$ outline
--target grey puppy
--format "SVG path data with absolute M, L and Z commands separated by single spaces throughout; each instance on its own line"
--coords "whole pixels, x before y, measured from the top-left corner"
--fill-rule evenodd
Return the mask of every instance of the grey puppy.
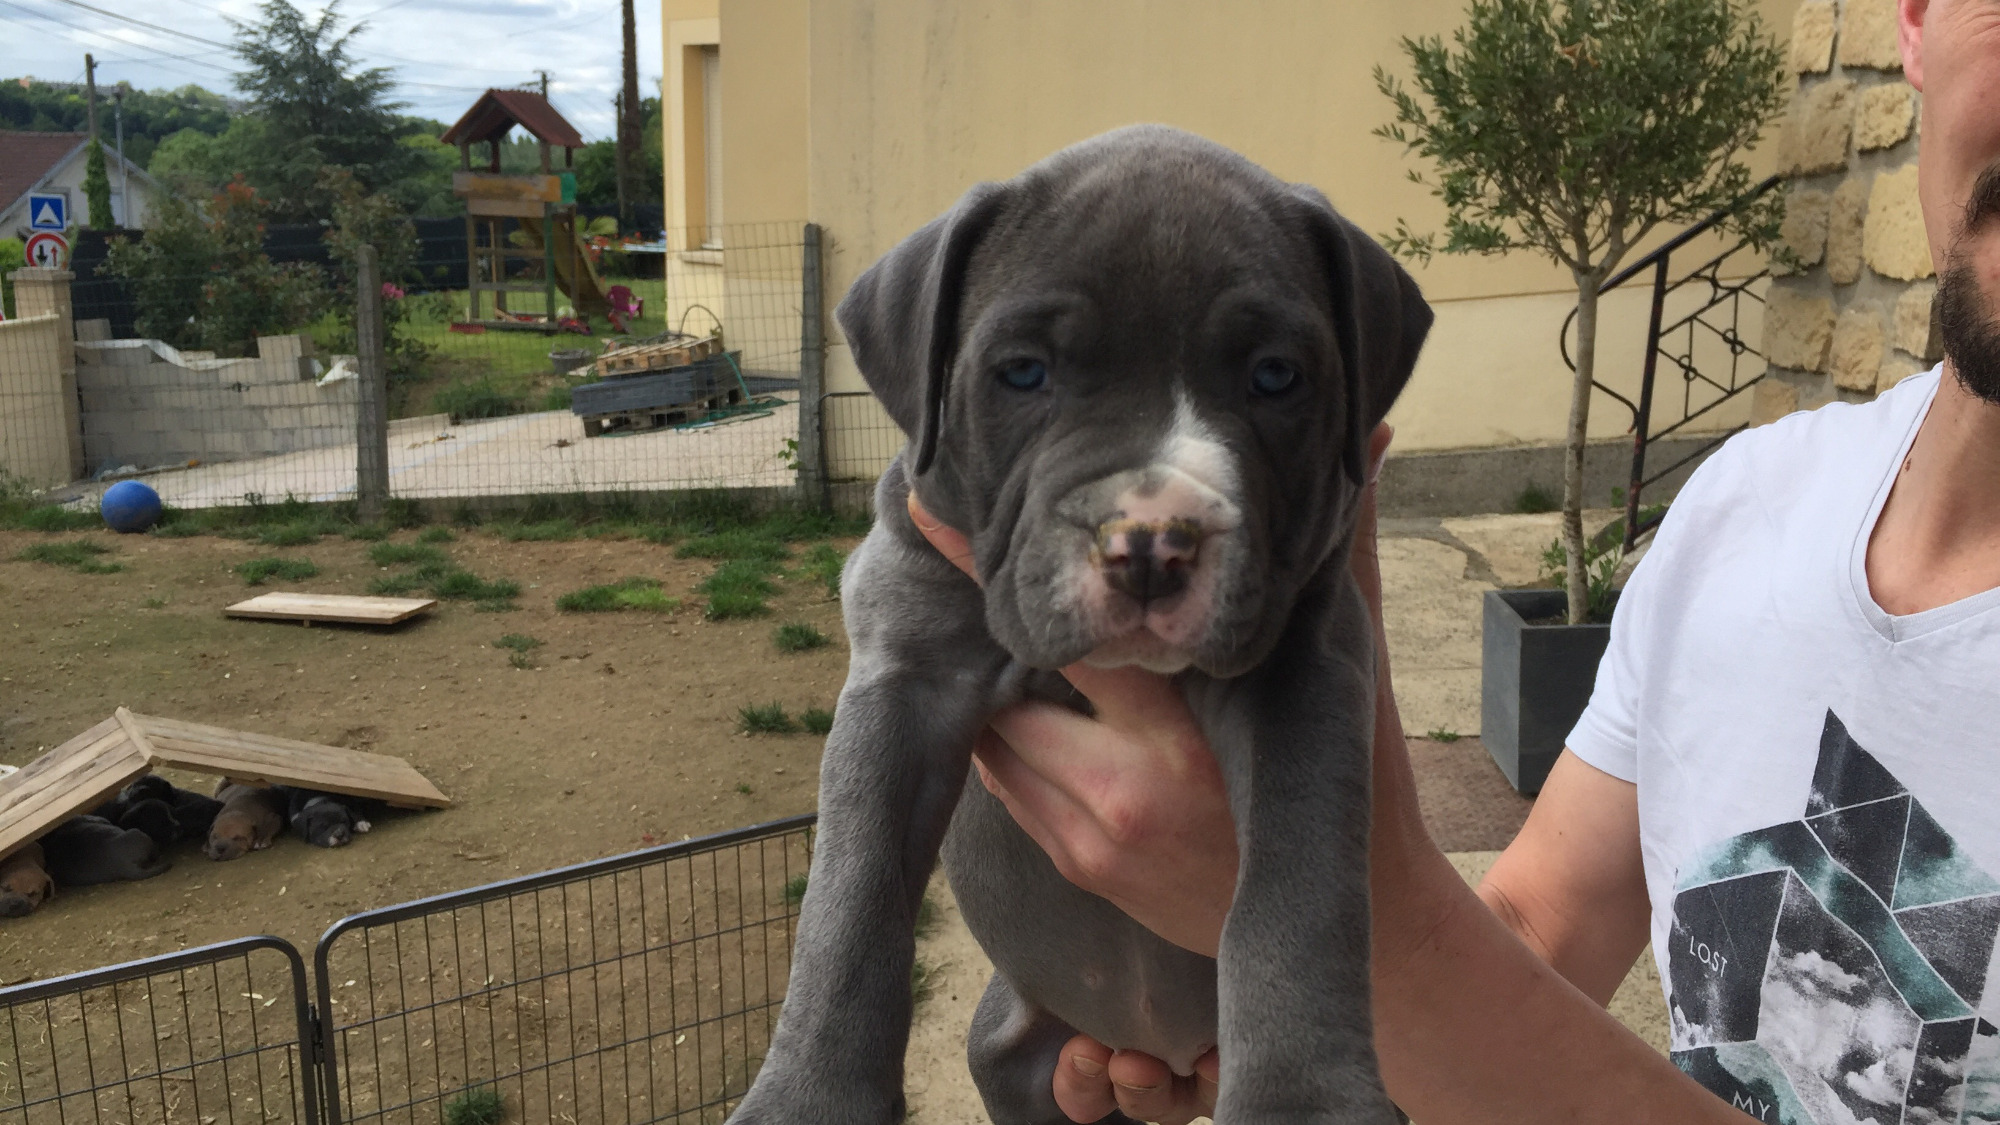
M 737 1123 L 889 1122 L 901 1116 L 915 909 L 940 851 L 964 918 L 997 967 L 970 1031 L 969 1062 L 991 1118 L 1002 1125 L 1066 1122 L 1049 1092 L 1058 1049 L 1075 1031 L 1163 1058 L 1183 1074 L 1211 1044 L 1222 1048 L 1218 1121 L 1393 1122 L 1377 1072 L 1369 1016 L 1367 855 L 1374 670 L 1371 623 L 1348 563 L 1369 435 L 1407 380 L 1432 317 L 1413 280 L 1312 188 L 1285 184 L 1234 153 L 1186 133 L 1150 126 L 1121 130 L 1064 150 L 1005 183 L 981 185 L 862 274 L 837 312 L 861 372 L 911 442 L 878 484 L 875 528 L 847 562 L 842 593 L 853 656 L 822 765 L 817 845 L 783 1012 L 760 1074 L 735 1114 Z M 1028 695 L 1081 705 L 1054 669 L 1081 659 L 1174 673 L 1220 764 L 1240 839 L 1239 883 L 1215 961 L 1166 943 L 1107 902 L 1072 886 L 967 770 L 973 740 L 995 710 Z M 932 513 L 970 537 L 982 585 L 975 585 L 927 545 L 904 510 L 912 483 Z

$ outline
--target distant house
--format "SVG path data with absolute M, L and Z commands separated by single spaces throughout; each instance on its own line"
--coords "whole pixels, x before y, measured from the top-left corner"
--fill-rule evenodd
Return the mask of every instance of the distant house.
M 53 193 L 67 196 L 70 222 L 78 226 L 87 225 L 88 209 L 83 187 L 87 166 L 87 133 L 0 132 L 0 237 L 24 237 L 29 233 L 28 202 L 29 193 Z M 122 161 L 107 143 L 105 153 L 113 219 L 117 226 L 135 229 L 146 228 L 162 189 L 156 180 L 129 160 Z

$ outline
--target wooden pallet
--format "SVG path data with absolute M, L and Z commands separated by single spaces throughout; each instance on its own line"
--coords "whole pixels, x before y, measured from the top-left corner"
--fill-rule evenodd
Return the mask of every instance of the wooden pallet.
M 634 375 L 688 365 L 721 351 L 720 339 L 712 335 L 692 341 L 673 341 L 616 349 L 601 356 L 594 365 L 597 375 L 602 378 Z
M 308 626 L 316 622 L 380 625 L 397 624 L 429 609 L 437 604 L 437 599 L 272 592 L 226 607 L 225 615 L 244 618 L 278 620 L 296 620 Z
M 388 756 L 133 713 L 121 706 L 114 715 L 0 780 L 0 858 L 35 839 L 57 825 L 108 800 L 132 780 L 162 766 L 220 775 L 252 784 L 285 784 L 380 800 L 402 808 L 446 807 L 451 801 L 404 760 Z

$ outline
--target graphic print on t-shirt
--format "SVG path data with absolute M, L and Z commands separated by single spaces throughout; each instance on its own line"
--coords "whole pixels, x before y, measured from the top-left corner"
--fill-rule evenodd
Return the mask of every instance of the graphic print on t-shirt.
M 1743 834 L 1714 847 L 1683 871 L 1676 890 L 1668 962 L 1675 1062 L 1710 1090 L 1756 1119 L 1789 1125 L 2000 1125 L 2000 976 L 1994 966 L 1995 936 L 2000 932 L 2000 880 L 1971 862 L 1903 784 L 1857 743 L 1829 710 L 1814 776 L 1800 819 Z

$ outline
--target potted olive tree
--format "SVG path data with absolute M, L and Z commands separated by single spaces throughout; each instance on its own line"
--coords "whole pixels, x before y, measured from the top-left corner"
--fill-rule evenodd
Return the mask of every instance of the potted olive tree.
M 1434 176 L 1411 172 L 1445 204 L 1444 231 L 1417 235 L 1402 221 L 1383 241 L 1393 251 L 1420 261 L 1434 254 L 1534 251 L 1568 269 L 1577 290 L 1575 367 L 1567 429 L 1562 515 L 1563 590 L 1493 592 L 1486 602 L 1483 739 L 1518 790 L 1535 793 L 1587 697 L 1609 627 L 1591 616 L 1593 573 L 1606 587 L 1597 607 L 1609 611 L 1608 577 L 1619 559 L 1594 560 L 1583 529 L 1583 471 L 1595 361 L 1600 288 L 1631 252 L 1659 229 L 1689 224 L 1744 197 L 1753 179 L 1742 158 L 1784 102 L 1783 54 L 1749 0 L 1472 0 L 1466 23 L 1450 37 L 1402 40 L 1411 68 L 1409 85 L 1377 67 L 1377 87 L 1394 102 L 1395 120 L 1376 131 L 1434 165 Z M 1781 203 L 1773 198 L 1741 208 L 1729 226 L 1763 245 L 1775 236 Z

